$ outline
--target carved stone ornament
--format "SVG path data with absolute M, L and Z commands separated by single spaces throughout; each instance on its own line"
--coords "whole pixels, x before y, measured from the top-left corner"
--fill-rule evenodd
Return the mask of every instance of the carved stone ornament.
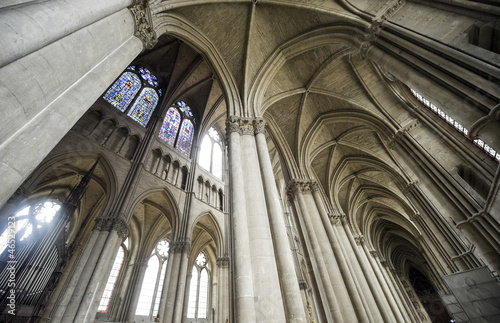
M 299 193 L 305 194 L 306 193 L 310 193 L 312 189 L 311 185 L 312 183 L 311 181 L 307 180 L 295 179 L 293 179 L 288 183 L 287 188 L 287 195 L 294 197 Z
M 362 235 L 358 235 L 354 236 L 354 239 L 357 245 L 362 245 L 364 242 L 364 236 Z
M 266 122 L 264 119 L 260 118 L 256 118 L 253 123 L 254 129 L 255 136 L 256 135 L 260 133 L 264 133 L 265 135 L 265 130 Z
M 329 216 L 332 224 L 337 225 L 344 224 L 347 220 L 347 219 L 346 215 L 342 213 L 337 213 L 339 214 L 334 214 Z
M 232 132 L 236 132 L 240 134 L 241 135 L 254 135 L 254 119 L 250 118 L 245 118 L 232 116 L 227 119 L 226 124 L 226 132 L 228 137 Z
M 119 218 L 117 220 L 116 218 L 113 224 L 113 228 L 112 229 L 116 231 L 118 234 L 118 235 L 124 239 L 128 237 L 129 233 L 128 227 L 126 223 L 123 219 Z
M 221 257 L 217 258 L 216 263 L 218 267 L 228 267 L 230 259 L 228 258 L 230 257 L 224 256 L 226 257 Z
M 112 230 L 115 218 L 113 217 L 105 216 L 101 216 L 103 217 L 97 217 L 95 220 L 95 224 L 94 229 L 98 231 L 110 231 Z
M 136 0 L 133 5 L 128 8 L 132 13 L 134 18 L 135 24 L 135 31 L 134 35 L 141 39 L 144 45 L 148 49 L 152 49 L 157 42 L 157 38 L 153 28 L 152 20 L 147 0 Z
M 190 250 L 190 242 L 185 240 L 186 241 L 175 241 L 170 243 L 169 253 L 182 253 L 189 252 Z

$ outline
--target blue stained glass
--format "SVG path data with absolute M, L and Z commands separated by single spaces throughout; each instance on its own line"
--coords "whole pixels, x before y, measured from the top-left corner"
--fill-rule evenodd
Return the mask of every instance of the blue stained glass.
M 161 139 L 173 146 L 175 141 L 181 118 L 179 112 L 174 108 L 170 108 L 167 112 L 164 119 L 163 124 L 160 130 L 159 137 Z
M 179 108 L 186 116 L 191 118 L 193 115 L 189 106 L 183 101 L 178 101 L 177 104 Z
M 143 67 L 139 67 L 139 72 L 142 78 L 147 81 L 150 85 L 155 87 L 159 86 L 159 84 L 157 78 L 147 69 Z
M 186 155 L 189 156 L 193 134 L 194 127 L 191 121 L 187 119 L 183 120 L 179 135 L 179 137 L 176 148 L 178 149 Z
M 158 92 L 161 97 L 162 95 L 162 90 L 161 89 L 157 89 Z
M 134 70 L 135 71 L 136 70 L 136 66 L 132 66 L 132 65 L 126 68 L 129 70 Z
M 124 72 L 120 77 L 108 90 L 102 97 L 111 104 L 118 109 L 123 112 L 128 106 L 140 89 L 142 84 L 139 78 L 136 74 L 129 72 Z
M 158 96 L 155 90 L 150 88 L 144 88 L 137 99 L 134 103 L 131 109 L 128 114 L 131 118 L 140 123 L 141 125 L 146 126 L 158 102 Z

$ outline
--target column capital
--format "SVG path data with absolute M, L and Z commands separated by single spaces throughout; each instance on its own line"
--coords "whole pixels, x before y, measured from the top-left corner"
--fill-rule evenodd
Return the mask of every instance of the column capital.
M 287 189 L 287 195 L 289 195 L 289 197 L 295 197 L 298 193 L 304 194 L 313 192 L 318 190 L 318 186 L 317 182 L 311 180 L 297 179 L 293 179 L 288 182 Z
M 329 214 L 330 222 L 334 225 L 346 224 L 347 220 L 347 216 L 343 213 L 338 213 L 334 214 Z
M 115 230 L 118 234 L 120 236 L 124 239 L 128 236 L 129 231 L 128 226 L 124 220 L 120 217 L 112 216 L 100 216 L 95 219 L 95 223 L 94 230 L 101 231 L 110 231 Z
M 129 8 L 134 18 L 135 26 L 135 30 L 134 35 L 140 39 L 141 39 L 146 49 L 152 49 L 157 42 L 157 37 L 153 27 L 149 5 L 147 0 L 135 0 L 133 4 Z
M 228 137 L 232 132 L 236 132 L 240 134 L 241 135 L 253 135 L 254 133 L 254 119 L 252 118 L 246 118 L 242 117 L 230 116 L 226 121 L 226 132 Z
M 265 130 L 266 125 L 266 121 L 262 118 L 255 118 L 253 122 L 254 132 L 255 136 L 256 135 L 260 133 L 264 133 L 265 135 L 266 128 Z
M 179 241 L 174 241 L 170 243 L 169 253 L 185 253 L 190 251 L 190 242 L 187 240 L 183 240 Z
M 362 235 L 356 235 L 355 234 L 354 239 L 357 245 L 362 245 L 364 242 L 364 236 Z
M 379 255 L 378 251 L 374 250 L 370 250 L 369 252 L 372 257 L 374 258 L 378 258 L 379 256 Z
M 407 183 L 406 182 L 402 190 L 403 194 L 407 195 L 411 193 L 414 193 L 418 188 L 418 180 L 412 180 Z
M 225 257 L 218 257 L 216 261 L 217 268 L 218 267 L 228 267 L 229 265 L 230 258 L 227 256 L 223 256 Z

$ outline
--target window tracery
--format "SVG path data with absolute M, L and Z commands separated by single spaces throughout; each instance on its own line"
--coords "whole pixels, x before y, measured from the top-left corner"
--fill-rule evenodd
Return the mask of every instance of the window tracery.
M 207 318 L 208 290 L 208 286 L 209 282 L 207 262 L 206 258 L 203 252 L 198 255 L 198 256 L 192 269 L 192 275 L 190 284 L 187 317 L 188 318 L 202 319 Z
M 138 67 L 133 65 L 128 67 L 106 92 L 103 97 L 106 101 L 124 113 L 130 107 L 129 111 L 127 115 L 140 124 L 145 127 L 148 123 L 151 116 L 158 103 L 162 93 L 160 88 L 160 84 L 157 78 L 151 71 L 146 68 L 141 66 Z
M 153 319 L 158 313 L 162 290 L 168 260 L 169 244 L 167 240 L 161 240 L 156 246 L 148 262 L 147 267 L 142 284 L 138 303 L 135 314 L 137 316 L 148 316 Z
M 179 101 L 168 109 L 158 136 L 165 142 L 181 151 L 184 155 L 189 156 L 193 139 L 194 131 L 194 121 L 193 114 L 190 107 L 183 101 Z
M 98 308 L 98 313 L 107 313 L 109 308 L 110 302 L 111 301 L 117 280 L 124 262 L 126 248 L 128 248 L 128 239 L 126 239 L 120 247 L 117 253 L 109 276 Z

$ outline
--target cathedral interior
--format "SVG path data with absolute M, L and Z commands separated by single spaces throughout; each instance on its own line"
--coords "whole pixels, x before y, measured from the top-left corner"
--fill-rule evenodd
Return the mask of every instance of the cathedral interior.
M 500 322 L 500 1 L 494 0 L 6 0 L 0 2 L 0 303 L 0 322 L 82 322 L 245 323 L 249 322 L 336 323 Z

